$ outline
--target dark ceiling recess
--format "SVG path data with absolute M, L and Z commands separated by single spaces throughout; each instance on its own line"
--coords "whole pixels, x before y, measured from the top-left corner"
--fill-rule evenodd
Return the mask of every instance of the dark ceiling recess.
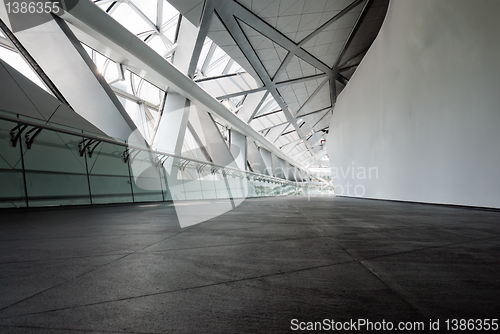
M 388 8 L 389 0 L 373 0 L 368 2 L 364 11 L 361 15 L 360 19 L 354 29 L 353 29 L 349 44 L 346 44 L 346 47 L 337 61 L 338 72 L 349 81 L 357 67 L 365 55 L 378 34 L 386 15 Z

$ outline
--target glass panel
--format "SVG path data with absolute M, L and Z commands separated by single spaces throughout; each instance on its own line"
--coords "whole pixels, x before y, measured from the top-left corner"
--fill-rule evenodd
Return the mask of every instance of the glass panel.
M 129 160 L 132 179 L 134 199 L 135 202 L 154 201 L 163 201 L 163 192 L 162 183 L 160 179 L 160 170 L 158 169 L 156 156 L 146 151 L 142 151 L 137 154 L 133 153 Z
M 147 41 L 147 44 L 155 51 L 162 56 L 166 54 L 167 50 L 167 49 L 164 43 L 159 36 L 154 36 Z
M 202 192 L 201 183 L 196 169 L 188 165 L 182 173 L 184 181 L 184 187 L 186 195 L 186 200 L 199 199 L 203 199 Z
M 123 153 L 126 148 L 107 143 L 101 143 L 95 150 L 91 158 L 87 156 L 87 160 L 89 172 L 90 185 L 93 203 L 108 203 L 133 202 L 132 191 L 130 180 L 128 164 L 124 162 Z
M 241 176 L 243 177 L 240 177 L 238 183 L 239 181 L 241 193 L 241 197 L 244 198 L 249 196 L 249 182 L 245 176 Z
M 127 5 L 122 4 L 113 12 L 113 18 L 121 24 L 127 29 L 135 35 L 147 31 L 151 31 L 152 29 L 132 8 Z
M 139 9 L 143 13 L 153 22 L 156 22 L 157 2 L 156 1 L 146 0 L 131 0 Z
M 229 198 L 229 196 L 227 188 L 227 184 L 225 178 L 222 174 L 218 173 L 214 174 L 214 181 L 217 197 L 218 198 Z
M 179 172 L 179 162 L 164 155 L 131 149 L 125 154 L 126 148 L 118 145 L 94 141 L 86 147 L 85 155 L 80 156 L 80 144 L 86 145 L 90 140 L 79 137 L 45 129 L 36 136 L 31 148 L 27 148 L 25 136 L 28 132 L 32 138 L 37 133 L 37 129 L 30 126 L 23 129 L 22 140 L 22 148 L 24 156 L 27 193 L 30 206 L 62 205 L 177 200 L 209 200 L 219 198 L 227 199 L 231 196 L 236 206 L 247 197 L 296 195 L 307 194 L 318 195 L 333 194 L 333 189 L 327 185 L 319 185 L 308 187 L 307 183 L 297 183 L 263 177 L 258 175 L 238 173 L 232 170 L 225 170 L 225 176 L 219 171 L 212 175 L 212 166 L 206 164 L 204 168 L 197 162 L 181 160 L 183 170 Z M 22 170 L 21 147 L 12 147 L 11 132 L 18 124 L 7 121 L 0 121 L 0 181 L 3 185 L 0 189 L 0 207 L 19 207 L 26 206 L 24 179 Z
M 85 158 L 80 156 L 78 146 L 83 138 L 43 129 L 36 137 L 37 130 L 29 126 L 23 134 L 23 141 L 24 162 L 26 174 L 26 182 L 29 204 L 31 206 L 65 205 L 72 204 L 91 204 L 90 199 Z M 24 136 L 28 134 L 34 139 L 32 146 L 28 149 Z
M 238 176 L 227 175 L 227 178 L 228 182 L 231 192 L 232 198 L 242 198 L 243 194 L 241 180 Z
M 173 164 L 171 158 L 167 158 L 169 159 L 164 164 L 164 169 L 166 177 L 166 193 L 165 200 L 185 200 L 186 198 L 184 186 L 184 181 L 182 178 L 182 173 L 178 170 L 177 163 Z
M 104 76 L 107 82 L 114 80 L 119 80 L 119 71 L 118 67 L 115 62 L 112 61 L 108 59 L 105 67 L 105 71 Z
M 255 197 L 257 196 L 256 191 L 256 186 L 255 188 L 256 181 L 252 178 L 254 177 L 250 177 L 247 183 L 248 185 L 248 197 Z
M 26 77 L 48 93 L 52 94 L 47 88 L 37 75 L 24 59 L 17 53 L 7 49 L 0 47 L 0 58 L 6 62 Z
M 0 120 L 0 195 L 0 208 L 13 207 L 25 207 L 26 205 L 22 168 L 21 153 L 19 143 L 14 148 L 11 141 L 10 131 L 18 125 L 16 123 Z
M 201 171 L 200 175 L 200 179 L 201 185 L 203 192 L 203 198 L 206 199 L 215 199 L 217 198 L 217 194 L 215 185 L 215 181 L 216 177 L 210 171 L 210 167 L 206 167 Z
M 158 88 L 150 83 L 144 80 L 141 85 L 139 92 L 139 97 L 144 100 L 154 105 L 158 105 L 160 104 L 163 93 L 163 91 Z
M 165 168 L 162 163 L 159 166 L 159 170 L 161 186 L 163 193 L 164 202 L 165 201 L 171 201 L 172 197 L 171 192 L 168 185 L 168 177 L 169 177 Z

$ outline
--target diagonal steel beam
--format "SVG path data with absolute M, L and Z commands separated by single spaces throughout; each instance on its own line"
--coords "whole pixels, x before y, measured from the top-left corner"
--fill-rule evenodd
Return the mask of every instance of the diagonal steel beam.
M 221 20 L 225 24 L 228 31 L 232 36 L 251 65 L 263 82 L 265 87 L 261 89 L 267 89 L 283 111 L 287 119 L 294 127 L 302 138 L 302 134 L 298 127 L 294 116 L 288 108 L 286 104 L 277 90 L 277 85 L 276 81 L 279 76 L 279 71 L 284 71 L 289 61 L 295 56 L 300 58 L 325 73 L 321 76 L 332 77 L 335 73 L 330 68 L 305 51 L 297 44 L 287 38 L 279 32 L 243 6 L 238 3 L 233 1 L 224 0 L 218 2 L 215 9 Z M 250 44 L 238 23 L 237 18 L 247 23 L 251 22 L 252 27 L 289 51 L 276 74 L 271 79 L 263 66 L 255 51 Z M 358 5 L 364 0 L 356 0 L 345 8 L 326 25 L 333 23 Z M 306 140 L 303 141 L 310 150 L 313 149 Z M 336 100 L 336 95 L 331 98 L 333 105 Z M 332 93 L 336 94 L 334 84 Z M 300 107 L 302 109 L 309 100 Z M 229 96 L 218 97 L 221 98 L 228 98 Z M 323 84 L 327 83 L 326 79 Z
M 299 46 L 303 46 L 305 44 L 325 28 L 333 23 L 338 20 L 360 4 L 366 0 L 355 0 L 336 15 L 316 29 L 298 43 Z
M 189 68 L 187 73 L 188 77 L 193 78 L 196 71 L 197 64 L 209 29 L 210 23 L 213 17 L 214 4 L 217 0 L 205 0 L 205 6 L 203 12 L 198 34 L 196 38 L 195 47 L 191 58 Z
M 246 95 L 262 91 L 269 89 L 268 88 L 264 86 L 258 88 L 242 91 L 229 94 L 223 95 L 216 97 L 218 100 L 222 100 L 231 98 L 239 96 Z
M 308 63 L 326 73 L 330 72 L 330 68 L 308 53 L 300 49 L 300 47 L 294 42 L 285 36 L 255 14 L 242 5 L 235 1 L 223 1 L 219 0 L 217 3 L 217 7 L 219 11 L 225 8 L 236 16 L 240 20 L 250 25 L 254 29 L 292 53 L 298 56 Z
M 236 76 L 240 75 L 237 73 L 233 73 L 231 74 L 225 74 L 217 76 L 209 77 L 204 77 L 199 79 L 195 79 L 192 81 L 199 83 L 199 82 L 203 82 L 225 78 Z M 247 95 L 245 94 L 240 94 L 243 95 Z
M 255 108 L 253 112 L 247 122 L 249 124 L 253 119 L 256 115 L 260 109 L 262 105 L 266 100 L 269 94 L 269 92 L 266 92 L 263 96 L 260 101 Z
M 91 47 L 97 50 L 106 48 L 110 51 L 110 58 L 119 62 L 127 62 L 128 67 L 141 70 L 144 78 L 160 87 L 167 86 L 181 94 L 198 106 L 210 111 L 214 115 L 221 118 L 225 123 L 233 127 L 253 140 L 257 141 L 268 150 L 288 161 L 292 164 L 302 169 L 301 165 L 282 152 L 259 133 L 252 128 L 205 91 L 170 63 L 145 44 L 138 38 L 90 1 L 82 1 L 70 12 L 63 12 L 61 17 L 81 31 L 80 36 L 88 36 L 88 42 Z
M 298 83 L 305 82 L 312 80 L 324 78 L 329 76 L 326 74 L 316 74 L 318 75 L 314 75 L 285 81 L 275 83 L 273 87 L 279 88 Z M 253 93 L 265 90 L 268 90 L 268 87 L 264 86 L 262 87 L 261 87 L 249 90 L 224 95 L 219 96 L 216 98 L 221 100 L 239 96 Z
M 263 132 L 270 129 L 275 128 L 279 126 L 281 126 L 285 124 L 289 124 L 290 123 L 286 121 L 281 123 L 273 125 L 272 125 L 262 129 L 258 130 L 259 132 Z
M 331 105 L 332 109 L 334 107 L 337 100 L 337 91 L 335 81 L 335 75 L 333 75 L 329 78 L 330 84 L 330 93 Z
M 314 130 L 314 127 L 318 125 L 322 120 L 330 114 L 330 110 L 329 112 L 325 113 L 326 114 L 322 116 L 312 127 Z M 331 112 L 333 113 L 332 109 Z
M 338 64 L 338 68 L 342 68 L 352 60 L 364 53 L 367 52 L 370 47 L 370 46 L 367 47 L 358 52 L 354 55 L 340 64 L 339 66 Z
M 231 58 L 226 66 L 223 71 L 222 74 L 228 74 L 232 66 L 234 65 L 235 61 Z
M 157 28 L 161 33 L 162 29 L 163 13 L 163 3 L 165 3 L 161 0 L 157 0 L 157 7 L 156 24 Z
M 225 54 L 216 60 L 205 69 L 206 73 L 212 72 L 211 71 L 215 68 L 216 68 L 222 64 L 230 59 L 229 55 Z M 204 72 L 203 74 L 205 74 Z
M 352 42 L 364 19 L 369 9 L 373 3 L 373 0 L 366 0 L 366 2 L 352 30 L 337 59 L 334 66 L 333 65 L 334 70 L 339 68 L 339 64 L 342 58 L 345 54 L 347 50 Z
M 275 83 L 275 87 L 277 87 L 277 88 L 298 83 L 305 82 L 312 80 L 324 78 L 328 76 L 327 74 L 318 74 L 316 75 L 308 76 L 295 79 L 292 79 Z
M 283 111 L 280 109 L 278 110 L 277 110 L 264 114 L 258 115 L 253 117 L 254 120 L 259 118 L 268 116 L 274 114 L 281 112 Z
M 318 110 L 305 114 L 297 116 L 300 118 L 301 118 L 311 115 L 327 110 L 333 108 L 331 106 Z
M 236 18 L 233 13 L 240 15 L 242 6 L 232 1 L 220 1 L 216 7 L 215 11 L 236 43 L 247 59 L 270 93 L 283 111 L 288 122 L 289 122 L 298 130 L 298 126 L 295 118 L 281 97 L 281 96 L 275 87 L 267 71 L 261 62 L 255 51 L 248 40 Z M 285 37 L 273 29 L 275 35 L 277 33 L 283 38 Z M 248 13 L 248 10 L 244 9 L 242 13 Z M 298 134 L 302 136 L 301 132 L 297 130 Z
M 337 74 L 336 78 L 334 78 L 345 86 L 348 84 L 349 80 L 342 75 L 341 74 Z
M 319 92 L 328 81 L 329 81 L 328 78 L 324 80 L 321 83 L 307 99 L 298 110 L 297 109 L 296 115 L 299 115 L 300 111 L 311 101 L 313 100 L 313 99 Z
M 292 130 L 282 133 L 281 136 L 284 136 L 294 132 L 296 132 L 295 128 L 294 130 Z
M 360 63 L 359 63 L 349 66 L 338 69 L 339 74 L 341 72 L 343 72 L 349 70 L 360 65 Z
M 327 66 L 320 62 L 323 66 L 318 66 L 318 64 L 314 64 L 307 60 L 310 56 L 310 54 L 302 49 L 301 47 L 321 31 L 328 26 L 341 18 L 348 13 L 354 8 L 365 0 L 356 0 L 346 7 L 336 15 L 311 33 L 298 43 L 294 49 L 289 49 L 289 52 L 275 74 L 273 82 L 275 82 L 280 75 L 286 68 L 288 64 L 295 55 L 323 71 L 326 75 L 331 74 L 331 70 Z
M 160 33 L 160 31 L 159 27 L 149 19 L 149 17 L 143 13 L 141 9 L 133 2 L 132 1 L 128 1 L 127 3 L 136 14 L 138 14 L 145 23 L 150 26 L 150 28 L 158 33 Z

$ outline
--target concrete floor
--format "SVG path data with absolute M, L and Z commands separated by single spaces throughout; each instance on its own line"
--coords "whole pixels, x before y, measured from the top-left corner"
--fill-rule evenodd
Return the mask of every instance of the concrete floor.
M 47 209 L 0 213 L 0 333 L 167 333 L 291 333 L 291 320 L 308 321 L 366 319 L 373 321 L 425 321 L 450 318 L 500 318 L 500 212 L 443 206 L 341 198 L 317 198 L 290 197 L 249 199 L 234 210 L 204 223 L 183 229 L 179 227 L 172 203 Z

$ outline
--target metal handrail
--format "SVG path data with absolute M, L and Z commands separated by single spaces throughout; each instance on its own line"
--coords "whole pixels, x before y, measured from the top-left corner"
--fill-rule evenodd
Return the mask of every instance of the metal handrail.
M 0 113 L 0 119 L 16 123 L 67 134 L 77 136 L 96 141 L 103 142 L 123 147 L 128 150 L 129 148 L 137 150 L 149 152 L 149 153 L 161 155 L 166 158 L 164 162 L 170 157 L 180 160 L 179 163 L 183 165 L 183 170 L 191 162 L 198 164 L 207 165 L 211 166 L 212 171 L 218 171 L 221 169 L 226 173 L 229 171 L 234 171 L 237 173 L 243 173 L 257 177 L 257 179 L 268 181 L 275 181 L 276 183 L 285 182 L 292 184 L 308 183 L 306 182 L 301 182 L 285 180 L 283 179 L 248 171 L 241 170 L 237 168 L 215 164 L 211 162 L 203 161 L 196 159 L 152 149 L 148 147 L 132 144 L 107 137 L 76 130 L 69 129 L 67 126 L 59 127 L 40 120 L 32 120 L 24 118 L 19 118 L 20 116 L 27 117 L 22 115 L 16 114 L 16 117 L 7 115 Z M 0 111 L 12 114 L 12 113 L 1 109 Z

